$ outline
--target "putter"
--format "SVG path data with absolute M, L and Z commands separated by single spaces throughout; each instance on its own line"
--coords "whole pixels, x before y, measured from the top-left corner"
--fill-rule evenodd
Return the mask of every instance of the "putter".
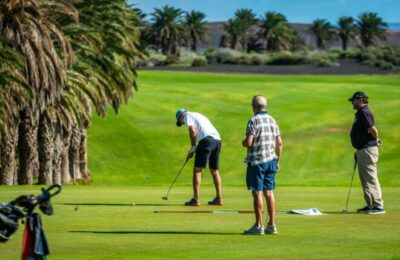
M 357 156 L 355 152 L 354 154 L 354 166 L 351 180 L 349 189 L 346 202 L 345 209 L 342 210 L 343 213 L 347 213 L 348 211 L 348 206 L 349 198 L 351 190 L 354 177 L 355 172 L 357 165 Z
M 182 171 L 186 164 L 189 160 L 189 157 L 187 157 L 184 163 L 176 175 L 167 192 L 166 196 L 163 196 L 162 199 L 164 200 L 168 200 L 169 193 L 174 184 Z

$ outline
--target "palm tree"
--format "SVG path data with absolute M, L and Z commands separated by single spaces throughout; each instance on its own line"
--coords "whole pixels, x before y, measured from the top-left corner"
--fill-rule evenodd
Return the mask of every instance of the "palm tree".
M 26 105 L 32 96 L 31 90 L 27 84 L 23 73 L 24 63 L 22 56 L 8 48 L 5 43 L 4 39 L 0 34 L 0 185 L 11 185 L 16 184 L 18 180 L 17 173 L 17 166 L 16 159 L 17 155 L 18 131 L 19 114 L 18 113 L 20 107 Z
M 92 110 L 104 116 L 108 104 L 118 113 L 120 105 L 131 97 L 136 86 L 136 74 L 134 68 L 136 57 L 141 56 L 143 52 L 139 42 L 139 15 L 127 6 L 124 0 L 74 1 L 72 6 L 69 1 L 36 0 L 0 1 L 0 119 L 7 120 L 5 124 L 0 124 L 0 184 L 16 184 L 16 153 L 17 141 L 21 150 L 29 144 L 18 132 L 18 123 L 21 134 L 21 128 L 29 130 L 31 138 L 40 142 L 28 146 L 30 153 L 36 152 L 36 156 L 19 156 L 20 169 L 21 163 L 39 168 L 39 182 L 48 184 L 55 183 L 67 183 L 72 175 L 76 179 L 87 174 L 86 131 L 90 123 Z M 23 175 L 19 168 L 18 183 L 30 183 L 33 176 Z M 21 54 L 22 62 L 18 63 L 18 59 L 12 60 L 11 47 Z M 32 158 L 36 158 L 41 164 L 32 163 Z M 3 61 L 3 57 L 7 58 L 13 66 Z M 78 25 L 77 8 L 80 12 Z M 28 102 L 31 95 L 32 102 Z M 36 58 L 38 66 L 34 63 Z
M 289 49 L 294 38 L 298 37 L 297 36 L 292 28 L 289 24 L 286 18 L 283 14 L 275 12 L 266 12 L 262 18 L 259 25 L 260 30 L 258 34 L 260 38 L 262 38 L 265 42 L 265 49 L 269 51 L 277 51 L 281 49 Z
M 136 86 L 136 74 L 134 68 L 136 58 L 144 55 L 139 42 L 140 36 L 139 26 L 141 17 L 133 8 L 129 8 L 123 0 L 106 0 L 99 2 L 84 2 L 76 4 L 76 8 L 80 11 L 80 24 L 72 27 L 69 23 L 64 24 L 64 29 L 71 42 L 76 54 L 76 62 L 68 74 L 69 81 L 60 101 L 55 108 L 59 111 L 57 116 L 58 120 L 53 128 L 61 130 L 55 133 L 59 136 L 61 151 L 56 155 L 61 155 L 61 162 L 56 165 L 60 169 L 62 182 L 67 183 L 71 179 L 76 180 L 82 178 L 86 180 L 89 176 L 87 165 L 87 151 L 86 147 L 87 133 L 93 111 L 102 116 L 106 115 L 106 105 L 111 105 L 117 113 L 121 104 L 131 97 Z
M 321 49 L 325 49 L 326 47 L 326 43 L 333 39 L 334 35 L 333 27 L 332 26 L 327 20 L 323 19 L 318 19 L 314 20 L 311 26 L 311 30 L 314 34 L 316 38 L 316 43 L 317 47 Z
M 204 20 L 206 16 L 204 13 L 192 10 L 191 12 L 187 13 L 186 14 L 184 24 L 185 30 L 188 35 L 188 39 L 190 40 L 190 46 L 192 51 L 197 51 L 197 43 L 201 42 L 206 40 L 206 35 L 208 31 L 208 27 L 206 22 Z
M 379 17 L 377 13 L 370 12 L 366 12 L 359 15 L 358 19 L 356 22 L 356 26 L 361 39 L 361 41 L 364 47 L 370 47 L 374 42 L 375 38 L 383 40 L 385 39 L 385 32 L 388 26 L 386 22 L 383 21 L 381 17 Z
M 150 34 L 155 41 L 161 46 L 162 53 L 168 56 L 177 54 L 178 47 L 183 37 L 184 32 L 182 24 L 182 19 L 183 13 L 182 9 L 171 7 L 167 5 L 160 9 L 156 7 L 151 15 L 153 17 L 151 18 L 152 24 L 150 28 Z
M 236 49 L 237 46 L 240 38 L 241 38 L 246 31 L 246 29 L 244 25 L 241 20 L 240 20 L 236 18 L 234 19 L 229 19 L 224 25 L 224 29 L 229 36 L 230 38 L 230 48 L 232 49 Z
M 350 39 L 354 38 L 356 31 L 356 30 L 353 17 L 344 16 L 339 18 L 338 22 L 337 31 L 338 29 L 338 34 L 342 42 L 342 46 L 343 52 L 347 50 L 348 43 Z
M 239 40 L 241 43 L 243 49 L 248 50 L 248 44 L 249 38 L 251 35 L 250 29 L 252 25 L 254 25 L 257 21 L 255 13 L 250 9 L 244 8 L 242 8 L 235 11 L 235 19 L 236 19 L 242 23 L 242 27 L 243 32 Z
M 19 158 L 18 183 L 23 184 L 31 184 L 37 163 L 37 137 L 38 117 L 40 113 L 46 109 L 48 105 L 53 104 L 60 96 L 61 90 L 67 80 L 66 76 L 67 68 L 73 63 L 73 54 L 69 42 L 65 40 L 63 33 L 58 25 L 53 18 L 56 16 L 72 19 L 77 18 L 77 14 L 72 6 L 69 2 L 65 1 L 45 0 L 47 1 L 29 0 L 11 0 L 0 2 L 0 34 L 3 35 L 7 46 L 20 53 L 24 60 L 24 76 L 28 85 L 32 88 L 33 97 L 30 102 L 20 109 L 20 116 L 19 133 L 9 138 L 19 137 L 18 144 Z

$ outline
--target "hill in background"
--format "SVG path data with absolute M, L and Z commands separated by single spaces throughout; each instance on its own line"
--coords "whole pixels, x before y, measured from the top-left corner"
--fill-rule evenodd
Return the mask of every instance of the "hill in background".
M 199 49 L 203 50 L 209 48 L 215 48 L 219 47 L 221 36 L 225 33 L 223 28 L 224 22 L 210 22 L 208 24 L 210 29 L 209 40 L 207 43 L 203 43 L 199 45 Z M 314 36 L 310 31 L 310 24 L 295 23 L 291 23 L 291 25 L 308 46 L 311 46 L 312 48 L 316 48 L 316 40 Z M 394 30 L 397 28 L 400 30 L 400 23 L 393 23 L 389 25 L 391 29 L 387 31 L 386 41 L 381 41 L 377 43 L 380 45 L 385 45 L 397 47 L 400 47 L 400 31 Z M 327 47 L 330 48 L 341 48 L 341 43 L 339 39 L 330 42 Z M 351 40 L 348 47 L 355 47 L 359 45 L 355 40 Z

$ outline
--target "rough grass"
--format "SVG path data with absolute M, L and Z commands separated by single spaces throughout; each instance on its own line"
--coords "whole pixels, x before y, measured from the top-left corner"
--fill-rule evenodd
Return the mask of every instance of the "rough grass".
M 355 111 L 346 99 L 358 90 L 364 90 L 370 97 L 370 106 L 375 114 L 377 127 L 384 145 L 380 149 L 379 176 L 383 186 L 399 186 L 400 179 L 395 177 L 400 165 L 398 158 L 400 135 L 399 117 L 400 113 L 400 76 L 276 76 L 234 75 L 175 72 L 140 71 L 138 80 L 139 90 L 128 104 L 122 107 L 118 117 L 110 113 L 106 119 L 95 118 L 89 132 L 89 164 L 95 185 L 125 184 L 138 185 L 165 185 L 169 184 L 183 162 L 189 148 L 188 129 L 175 127 L 175 111 L 181 107 L 207 115 L 221 133 L 223 141 L 221 157 L 221 173 L 224 184 L 233 185 L 242 185 L 244 177 L 245 167 L 243 161 L 246 152 L 241 146 L 247 121 L 252 115 L 250 104 L 252 96 L 256 94 L 265 94 L 268 99 L 268 112 L 275 117 L 280 126 L 284 145 L 283 157 L 278 181 L 280 185 L 309 186 L 347 186 L 350 178 L 353 165 L 352 158 L 353 149 L 350 144 L 349 134 Z M 177 185 L 188 185 L 191 181 L 192 160 L 188 165 Z M 211 183 L 210 178 L 205 178 L 205 183 Z
M 262 258 L 285 259 L 387 259 L 400 257 L 400 190 L 396 188 L 382 188 L 388 213 L 384 215 L 344 214 L 340 212 L 344 208 L 348 189 L 344 187 L 278 187 L 276 194 L 278 205 L 277 223 L 279 235 L 258 237 L 240 235 L 244 229 L 249 228 L 254 221 L 254 215 L 247 214 L 154 214 L 154 210 L 251 210 L 251 194 L 243 187 L 224 187 L 225 205 L 217 208 L 203 205 L 199 208 L 189 208 L 182 206 L 183 201 L 190 197 L 191 187 L 177 187 L 172 190 L 168 201 L 161 200 L 168 187 L 164 186 L 148 187 L 136 187 L 118 186 L 110 187 L 88 186 L 67 186 L 53 201 L 55 216 L 43 216 L 44 227 L 50 244 L 51 259 L 258 259 Z M 19 259 L 23 230 L 22 225 L 12 240 L 5 244 L 0 244 L 0 259 Z M 8 201 L 20 194 L 28 193 L 37 194 L 39 187 L 0 187 L 0 201 Z M 288 209 L 305 209 L 315 207 L 329 215 L 310 217 L 285 214 Z M 352 212 L 363 204 L 360 186 L 354 185 L 350 199 L 349 208 Z M 202 188 L 202 203 L 213 197 L 213 187 L 208 185 Z M 136 202 L 136 207 L 129 206 L 132 202 Z

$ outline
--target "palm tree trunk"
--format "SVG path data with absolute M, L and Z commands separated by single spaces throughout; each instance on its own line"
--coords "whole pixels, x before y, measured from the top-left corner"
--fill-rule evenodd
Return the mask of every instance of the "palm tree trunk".
M 54 153 L 52 157 L 53 163 L 53 175 L 52 173 L 53 180 L 53 184 L 57 184 L 61 185 L 62 183 L 61 171 L 62 167 L 62 155 L 64 144 L 62 138 L 62 127 L 60 122 L 55 123 L 54 132 Z
M 53 165 L 54 143 L 54 137 L 52 123 L 50 119 L 46 113 L 42 113 L 40 116 L 39 125 L 39 167 L 39 184 L 45 184 L 49 185 L 53 184 L 53 176 L 52 178 L 53 170 Z
M 191 33 L 191 38 L 190 36 L 191 40 L 191 50 L 194 52 L 198 51 L 197 50 L 197 40 L 198 42 L 196 35 L 193 33 Z
M 18 126 L 8 126 L 7 129 L 0 129 L 1 134 L 0 139 L 1 143 L 0 156 L 0 185 L 12 185 L 17 184 L 17 173 L 16 158 L 16 154 L 18 139 Z
M 80 139 L 81 139 L 80 135 L 80 131 L 78 127 L 77 126 L 73 126 L 72 128 L 72 132 L 69 150 L 69 161 L 70 173 L 71 177 L 75 182 L 77 179 L 81 179 L 80 164 L 79 166 L 80 160 L 80 152 L 79 154 L 80 146 Z
M 192 40 L 191 45 L 191 50 L 194 52 L 198 51 L 197 50 L 197 42 Z
M 237 36 L 235 35 L 233 35 L 231 41 L 231 43 L 230 48 L 234 50 L 236 49 L 237 43 Z
M 37 121 L 31 110 L 27 108 L 20 113 L 19 135 L 18 148 L 19 164 L 18 175 L 18 184 L 26 184 L 31 185 L 33 182 L 33 178 L 38 178 L 38 169 L 39 167 L 37 143 L 38 131 Z
M 266 50 L 269 51 L 273 51 L 273 42 L 272 38 L 268 38 L 267 41 Z
M 342 46 L 342 50 L 345 51 L 347 50 L 347 46 L 348 40 L 344 35 L 341 35 L 340 38 L 341 38 Z
M 63 140 L 63 148 L 61 156 L 62 157 L 61 168 L 61 176 L 62 184 L 69 184 L 71 183 L 71 179 L 69 161 L 69 150 L 70 146 L 71 134 L 72 131 L 70 127 L 67 129 L 63 129 L 63 136 L 62 134 Z
M 79 151 L 79 156 L 80 160 L 79 165 L 80 171 L 82 178 L 88 180 L 90 179 L 90 175 L 88 170 L 87 153 L 87 129 L 85 128 L 81 128 L 80 134 L 81 136 Z
M 318 37 L 317 40 L 317 47 L 320 49 L 325 49 L 325 45 L 323 40 L 322 39 Z

